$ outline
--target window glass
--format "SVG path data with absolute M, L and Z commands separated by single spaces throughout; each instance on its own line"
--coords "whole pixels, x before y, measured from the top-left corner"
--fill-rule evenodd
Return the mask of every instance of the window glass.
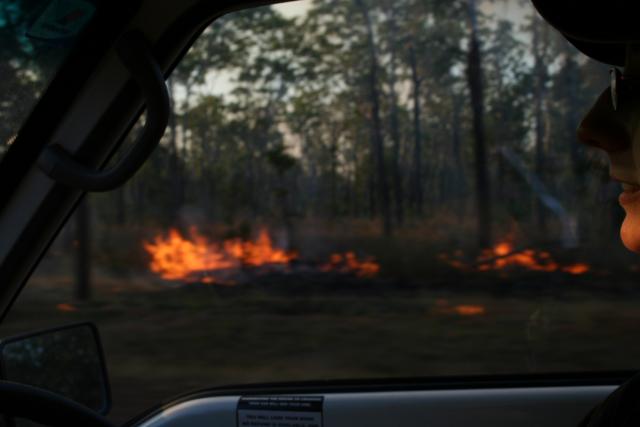
M 123 420 L 172 395 L 207 386 L 273 381 L 512 374 L 634 369 L 640 356 L 640 346 L 628 338 L 640 320 L 635 290 L 640 261 L 624 249 L 617 236 L 622 214 L 616 201 L 619 186 L 609 181 L 605 159 L 578 144 L 574 133 L 583 114 L 608 83 L 607 66 L 588 60 L 539 19 L 530 5 L 516 2 L 462 1 L 315 0 L 240 11 L 217 19 L 202 35 L 168 81 L 174 113 L 162 143 L 142 170 L 123 189 L 90 197 L 59 236 L 2 327 L 5 334 L 79 320 L 95 320 L 102 334 L 114 392 L 114 420 Z

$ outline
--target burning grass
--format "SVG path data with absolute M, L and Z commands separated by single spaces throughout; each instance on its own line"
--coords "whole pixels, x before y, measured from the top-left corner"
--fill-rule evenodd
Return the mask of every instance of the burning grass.
M 258 273 L 277 271 L 288 271 L 294 261 L 299 261 L 300 257 L 297 251 L 289 251 L 276 247 L 268 231 L 262 228 L 255 240 L 245 240 L 238 238 L 226 239 L 220 242 L 212 241 L 192 227 L 187 238 L 176 229 L 170 229 L 167 235 L 156 235 L 152 242 L 144 242 L 143 246 L 151 258 L 149 269 L 165 280 L 180 281 L 187 283 L 196 282 L 211 284 L 234 284 L 238 282 L 240 273 L 251 269 Z M 333 272 L 366 278 L 376 276 L 380 270 L 379 264 L 371 257 L 360 260 L 352 250 L 344 253 L 332 253 L 328 261 L 319 265 L 317 269 L 322 272 Z
M 320 266 L 320 271 L 331 272 L 333 271 L 347 274 L 352 273 L 359 277 L 374 277 L 380 272 L 380 266 L 374 259 L 370 257 L 362 261 L 358 259 L 354 252 L 350 251 L 343 254 L 335 253 L 330 256 L 329 262 Z
M 298 256 L 296 252 L 290 252 L 274 247 L 271 238 L 265 229 L 261 230 L 256 240 L 252 241 L 244 241 L 238 238 L 224 240 L 220 243 L 211 241 L 195 228 L 191 228 L 189 237 L 185 237 L 176 229 L 171 228 L 167 236 L 159 235 L 155 237 L 151 243 L 144 241 L 143 246 L 152 258 L 150 266 L 150 270 L 166 280 L 183 280 L 190 281 L 194 274 L 212 272 L 220 270 L 238 269 L 244 266 L 287 265 Z M 214 282 L 215 278 L 205 275 L 211 279 L 207 282 Z
M 56 305 L 56 309 L 59 311 L 64 312 L 72 312 L 77 311 L 77 307 L 75 305 L 68 303 L 60 303 Z
M 479 272 L 496 271 L 503 272 L 516 269 L 543 272 L 560 272 L 575 275 L 581 275 L 589 272 L 591 268 L 589 264 L 580 262 L 563 265 L 556 261 L 549 252 L 532 249 L 516 249 L 509 239 L 503 239 L 491 248 L 482 250 L 473 263 L 468 263 L 464 260 L 465 254 L 461 251 L 456 251 L 451 255 L 444 253 L 438 255 L 439 260 L 456 269 L 463 271 L 475 271 Z

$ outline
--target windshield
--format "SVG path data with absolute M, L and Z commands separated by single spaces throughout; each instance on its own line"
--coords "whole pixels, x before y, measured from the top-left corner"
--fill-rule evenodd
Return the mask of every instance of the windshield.
M 543 22 L 528 3 L 479 1 L 470 20 L 468 2 L 353 0 L 315 0 L 240 11 L 217 19 L 202 35 L 168 81 L 174 114 L 158 150 L 131 182 L 111 193 L 90 195 L 55 242 L 1 328 L 6 334 L 78 320 L 94 320 L 101 330 L 114 392 L 114 419 L 123 420 L 172 395 L 207 386 L 275 381 L 612 371 L 637 368 L 640 352 L 638 341 L 630 339 L 640 320 L 636 287 L 640 260 L 622 247 L 618 235 L 622 212 L 616 201 L 619 185 L 609 181 L 606 160 L 576 142 L 575 129 L 591 102 L 608 86 L 608 67 L 587 59 Z
M 0 159 L 16 137 L 19 129 L 54 75 L 69 51 L 76 37 L 93 15 L 95 8 L 92 2 L 83 0 L 64 1 L 58 0 L 0 0 Z

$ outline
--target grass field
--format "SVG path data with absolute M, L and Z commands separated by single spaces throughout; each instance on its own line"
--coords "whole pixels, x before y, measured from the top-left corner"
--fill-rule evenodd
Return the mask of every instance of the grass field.
M 488 275 L 475 282 L 460 276 L 460 287 L 419 284 L 404 287 L 389 281 L 351 283 L 341 288 L 296 283 L 297 278 L 270 278 L 254 285 L 230 287 L 193 285 L 173 288 L 147 275 L 117 279 L 96 278 L 93 301 L 80 304 L 72 302 L 70 277 L 35 276 L 0 329 L 2 336 L 82 320 L 94 320 L 102 333 L 114 394 L 113 420 L 122 421 L 168 397 L 197 388 L 230 384 L 296 380 L 609 370 L 635 368 L 640 357 L 640 343 L 634 339 L 640 319 L 640 297 L 631 278 L 607 288 L 608 277 L 572 279 L 560 274 L 538 274 L 514 279 Z M 603 286 L 592 286 L 598 279 Z

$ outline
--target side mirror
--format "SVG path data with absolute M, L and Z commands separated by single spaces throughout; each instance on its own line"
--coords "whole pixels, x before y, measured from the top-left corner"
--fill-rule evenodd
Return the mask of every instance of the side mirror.
M 111 405 L 110 390 L 104 357 L 97 329 L 92 323 L 80 323 L 46 330 L 0 340 L 0 376 L 3 380 L 35 386 L 67 397 L 103 415 L 107 414 Z

